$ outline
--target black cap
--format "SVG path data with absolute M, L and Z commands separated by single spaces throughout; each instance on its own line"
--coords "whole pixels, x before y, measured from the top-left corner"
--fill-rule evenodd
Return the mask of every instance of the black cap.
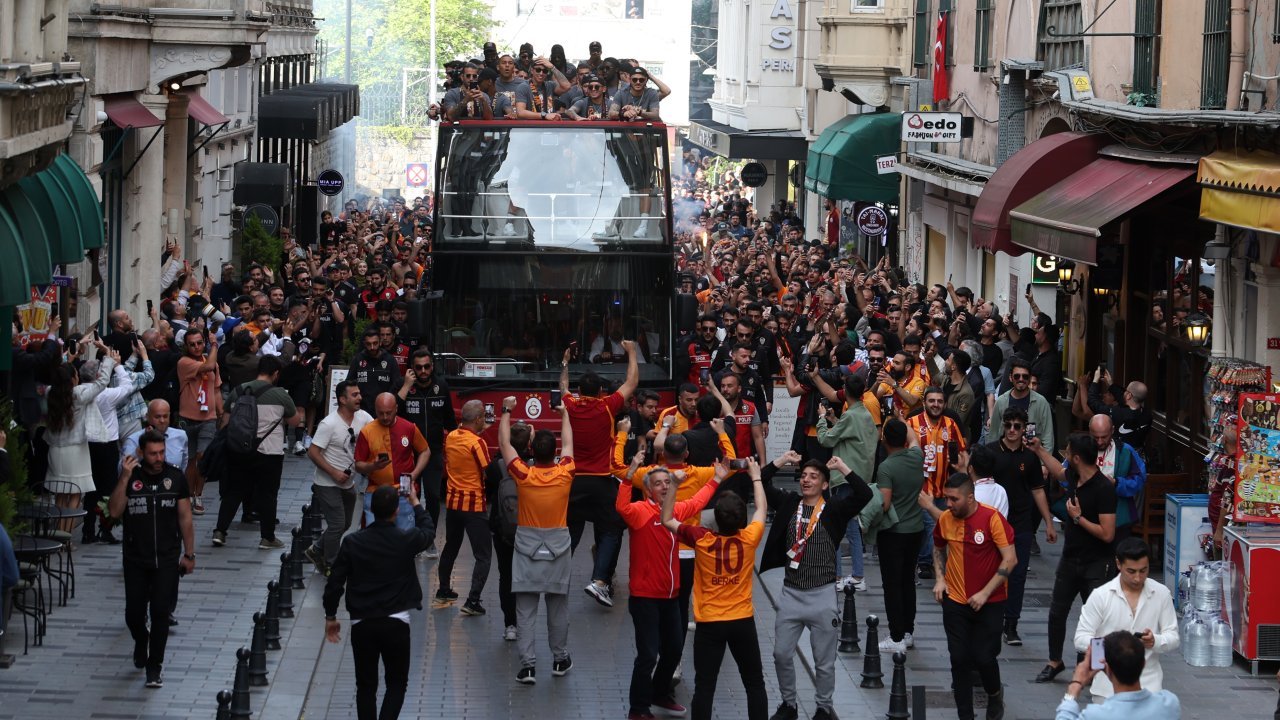
M 598 75 L 594 73 L 590 73 L 581 79 L 581 84 L 599 83 L 603 85 L 603 82 Z
M 628 72 L 633 75 L 641 75 L 647 78 L 651 77 L 650 76 L 647 70 L 642 67 L 636 66 L 632 66 Z
M 589 51 L 598 51 L 602 49 L 602 44 L 598 41 L 592 41 L 589 45 Z
M 496 50 L 496 44 L 491 41 L 484 43 L 483 50 Z

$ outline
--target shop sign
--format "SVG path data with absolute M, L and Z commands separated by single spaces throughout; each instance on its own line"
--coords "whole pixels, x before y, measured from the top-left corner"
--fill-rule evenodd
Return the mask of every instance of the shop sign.
M 868 206 L 859 212 L 857 219 L 858 230 L 865 235 L 872 237 L 878 237 L 885 234 L 888 228 L 888 217 L 884 210 L 877 206 Z
M 875 158 L 876 167 L 878 174 L 893 174 L 898 172 L 896 155 L 890 155 L 886 156 Z
M 901 140 L 909 142 L 930 142 L 959 143 L 962 138 L 962 113 L 924 112 L 903 114 Z
M 246 223 L 249 217 L 257 217 L 263 229 L 268 235 L 275 236 L 279 228 L 280 222 L 279 215 L 273 207 L 263 204 L 255 204 L 248 206 L 245 210 L 245 215 Z
M 743 166 L 741 173 L 741 178 L 744 185 L 748 187 L 757 188 L 763 186 L 768 178 L 768 172 L 765 166 L 758 162 L 751 162 Z
M 1266 345 L 1267 349 L 1272 350 L 1280 350 L 1280 337 L 1271 337 L 1266 339 Z
M 792 21 L 785 24 L 781 24 L 768 28 L 768 41 L 766 45 L 767 49 L 780 51 L 791 50 L 794 45 L 793 33 L 795 29 L 793 25 L 795 16 L 791 6 L 791 0 L 774 0 L 769 16 L 770 21 Z M 796 72 L 796 61 L 792 58 L 776 58 L 766 57 L 761 60 L 761 67 L 762 71 L 785 72 Z
M 1054 256 L 1033 253 L 1032 276 L 1032 284 L 1052 284 L 1056 285 L 1059 281 L 1057 264 L 1058 258 Z
M 338 195 L 343 191 L 345 183 L 343 175 L 339 171 L 332 169 L 326 169 L 319 173 L 317 177 L 317 184 L 321 193 L 327 196 L 334 196 Z

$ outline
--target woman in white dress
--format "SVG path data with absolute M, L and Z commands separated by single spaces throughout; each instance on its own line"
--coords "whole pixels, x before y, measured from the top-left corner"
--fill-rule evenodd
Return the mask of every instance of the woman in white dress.
M 70 364 L 62 364 L 55 370 L 53 383 L 47 392 L 48 416 L 45 438 L 49 446 L 48 458 L 50 466 L 45 483 L 55 492 L 57 505 L 66 508 L 78 507 L 83 493 L 95 490 L 86 430 L 88 413 L 99 413 L 94 399 L 109 385 L 115 367 L 119 360 L 119 354 L 109 348 L 100 340 L 95 340 L 94 345 L 98 348 L 100 361 L 96 376 L 92 382 L 80 383 L 76 368 Z

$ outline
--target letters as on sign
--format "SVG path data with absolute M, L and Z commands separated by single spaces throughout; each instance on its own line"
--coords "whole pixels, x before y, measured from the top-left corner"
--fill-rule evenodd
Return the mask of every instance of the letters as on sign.
M 962 115 L 958 113 L 924 112 L 915 113 L 904 113 L 902 121 L 902 130 L 901 139 L 910 142 L 961 142 Z

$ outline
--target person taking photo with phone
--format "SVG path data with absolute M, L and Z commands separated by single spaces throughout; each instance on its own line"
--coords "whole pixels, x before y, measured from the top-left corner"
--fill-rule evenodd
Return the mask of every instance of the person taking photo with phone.
M 379 487 L 391 486 L 401 493 L 400 510 L 395 519 L 401 530 L 413 530 L 412 510 L 406 494 L 422 474 L 430 458 L 430 449 L 420 430 L 408 420 L 397 416 L 396 396 L 384 391 L 374 402 L 376 421 L 365 424 L 357 436 L 354 455 L 355 472 L 368 477 L 368 484 L 363 500 L 365 526 L 377 520 L 371 509 L 372 496 Z

